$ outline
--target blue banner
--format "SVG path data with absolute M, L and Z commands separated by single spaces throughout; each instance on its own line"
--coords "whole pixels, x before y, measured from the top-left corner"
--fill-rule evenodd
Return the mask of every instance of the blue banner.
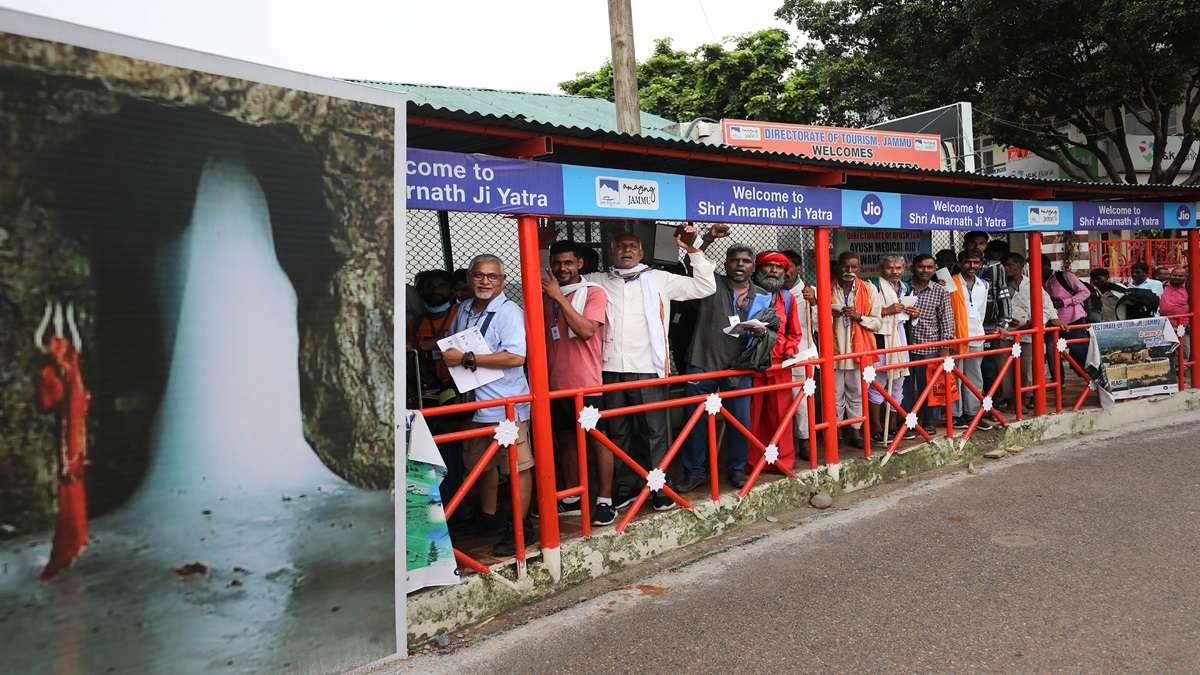
M 901 223 L 903 228 L 929 230 L 1008 231 L 1012 229 L 1013 205 L 1011 201 L 967 199 L 961 198 L 901 195 Z
M 409 148 L 406 167 L 408 208 L 503 213 L 659 220 L 891 229 L 995 231 L 1032 231 L 1183 229 L 1196 227 L 1197 204 L 1193 202 L 1095 202 L 992 200 L 861 191 L 730 180 L 557 164 Z
M 677 175 L 562 165 L 564 204 L 568 214 L 614 218 L 632 218 L 658 220 L 684 220 L 684 177 Z
M 499 158 L 486 155 L 457 153 L 410 148 L 407 153 L 406 170 L 407 208 L 424 209 L 546 215 L 564 215 L 562 165 Z
M 836 226 L 841 224 L 841 203 L 838 191 L 826 188 L 766 184 L 694 177 L 688 176 L 685 181 L 686 195 L 686 219 L 696 221 L 791 225 L 817 225 Z
M 857 227 L 898 229 L 902 226 L 901 215 L 901 195 L 892 193 L 843 190 L 841 194 L 843 225 L 849 227 Z

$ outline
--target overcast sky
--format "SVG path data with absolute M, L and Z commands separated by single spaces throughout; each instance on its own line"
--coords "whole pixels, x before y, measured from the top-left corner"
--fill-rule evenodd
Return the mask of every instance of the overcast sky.
M 313 74 L 338 77 L 549 92 L 559 91 L 555 85 L 580 71 L 597 69 L 610 54 L 606 0 L 340 0 L 308 3 L 285 0 L 0 0 L 0 5 L 107 30 Z M 636 51 L 639 61 L 650 53 L 655 38 L 672 37 L 676 48 L 690 49 L 721 38 L 783 24 L 772 16 L 782 0 L 633 0 Z

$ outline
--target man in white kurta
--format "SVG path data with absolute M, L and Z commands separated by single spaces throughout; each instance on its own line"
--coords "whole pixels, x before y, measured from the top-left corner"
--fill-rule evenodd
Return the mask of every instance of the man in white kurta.
M 786 279 L 790 292 L 797 301 L 797 308 L 801 323 L 802 334 L 798 354 L 802 360 L 811 360 L 818 356 L 816 335 L 817 319 L 815 313 L 816 301 L 815 290 L 812 286 L 808 286 L 800 276 L 802 257 L 794 251 L 784 251 L 792 264 Z M 808 456 L 809 422 L 807 402 L 797 407 L 795 413 L 794 434 L 797 440 L 795 447 L 799 456 L 806 460 Z M 807 367 L 793 367 L 793 381 L 802 382 L 807 378 Z M 792 394 L 798 395 L 801 389 L 797 388 Z
M 676 242 L 689 256 L 694 276 L 685 276 L 652 269 L 643 264 L 644 251 L 640 240 L 633 233 L 621 233 L 614 237 L 609 251 L 611 267 L 606 271 L 587 274 L 585 280 L 602 286 L 608 297 L 602 359 L 602 377 L 604 384 L 657 379 L 669 375 L 668 337 L 671 302 L 703 298 L 716 292 L 715 265 L 694 245 L 695 231 L 689 226 L 676 233 Z M 669 447 L 668 410 L 660 409 L 637 414 L 606 418 L 607 432 L 612 441 L 650 471 L 660 463 Z M 668 394 L 666 385 L 654 385 L 604 393 L 604 405 L 609 409 L 665 400 Z M 633 501 L 644 481 L 619 460 L 614 471 L 614 506 L 619 509 Z M 657 510 L 669 510 L 675 503 L 659 490 L 652 494 L 652 505 Z M 646 441 L 648 453 L 640 452 L 632 447 L 635 437 Z M 632 423 L 640 418 L 645 431 L 635 436 Z
M 905 307 L 900 300 L 909 295 L 910 291 L 902 276 L 908 265 L 904 257 L 887 255 L 881 258 L 880 297 L 880 327 L 875 334 L 882 336 L 884 349 L 907 346 L 906 323 L 919 314 L 913 297 L 912 305 Z M 909 372 L 906 366 L 877 373 L 875 380 L 898 404 L 910 406 L 903 401 L 904 381 Z M 882 394 L 872 386 L 868 391 L 868 400 L 871 416 L 873 440 L 883 441 L 884 405 L 888 405 Z M 905 364 L 910 360 L 907 351 L 899 351 L 881 356 L 875 366 Z M 902 416 L 894 409 L 889 416 L 889 425 L 895 428 L 902 423 Z

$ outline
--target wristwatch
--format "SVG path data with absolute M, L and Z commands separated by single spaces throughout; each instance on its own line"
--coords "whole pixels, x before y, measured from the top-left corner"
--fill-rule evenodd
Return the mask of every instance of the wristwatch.
M 476 370 L 476 356 L 473 351 L 469 351 L 464 354 L 462 364 L 468 369 L 473 371 Z

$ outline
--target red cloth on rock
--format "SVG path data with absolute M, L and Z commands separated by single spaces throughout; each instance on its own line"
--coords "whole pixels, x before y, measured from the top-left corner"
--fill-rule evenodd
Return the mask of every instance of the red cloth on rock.
M 37 390 L 37 402 L 43 411 L 57 410 L 59 414 L 60 440 L 59 454 L 65 465 L 60 467 L 58 494 L 58 508 L 53 545 L 50 558 L 41 574 L 42 580 L 48 580 L 72 564 L 88 545 L 88 531 L 84 466 L 86 458 L 86 419 L 90 396 L 83 383 L 79 362 L 79 354 L 68 341 L 60 337 L 52 337 L 47 350 L 53 361 L 41 370 Z

